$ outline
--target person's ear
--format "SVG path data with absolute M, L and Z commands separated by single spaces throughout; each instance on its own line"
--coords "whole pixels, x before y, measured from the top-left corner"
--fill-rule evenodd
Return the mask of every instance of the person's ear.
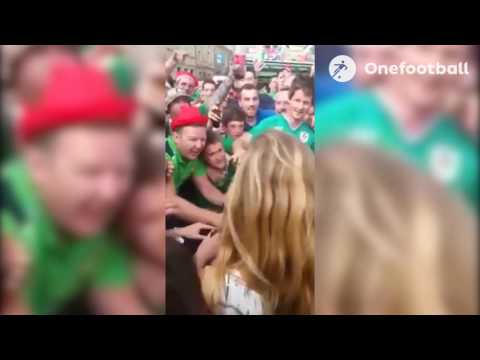
M 179 130 L 177 130 L 173 132 L 173 136 L 176 143 L 180 138 L 180 134 Z
M 48 154 L 48 150 L 42 146 L 32 145 L 28 145 L 22 151 L 28 171 L 31 176 L 34 183 L 43 183 L 47 181 L 48 173 L 49 158 Z

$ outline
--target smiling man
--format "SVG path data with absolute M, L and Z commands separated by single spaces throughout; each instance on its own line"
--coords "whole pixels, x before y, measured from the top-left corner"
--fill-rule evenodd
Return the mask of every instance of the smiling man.
M 289 92 L 289 102 L 285 113 L 272 116 L 264 120 L 258 125 L 251 129 L 249 133 L 244 133 L 239 139 L 235 141 L 233 147 L 234 153 L 238 158 L 247 148 L 252 140 L 266 132 L 273 129 L 282 131 L 296 138 L 302 143 L 314 150 L 314 133 L 310 126 L 305 122 L 308 118 L 310 109 L 312 105 L 313 93 L 313 83 L 309 78 L 298 76 L 293 82 Z
M 173 167 L 173 172 L 171 176 L 173 183 L 173 189 L 167 193 L 173 196 L 173 201 L 176 205 L 173 214 L 187 221 L 194 222 L 201 222 L 218 225 L 218 216 L 215 214 L 196 207 L 187 200 L 181 197 L 186 187 L 190 185 L 188 180 L 192 180 L 193 184 L 208 201 L 218 206 L 223 206 L 225 196 L 208 181 L 206 167 L 199 157 L 205 147 L 207 136 L 207 117 L 201 114 L 198 108 L 186 105 L 182 107 L 177 117 L 172 119 L 171 126 L 173 134 L 167 138 L 166 145 L 166 157 Z M 176 193 L 171 194 L 172 190 Z
M 41 95 L 33 105 L 26 105 L 17 123 L 16 134 L 22 155 L 5 164 L 1 172 L 1 181 L 12 202 L 11 209 L 2 209 L 0 215 L 3 241 L 2 246 L 9 250 L 1 253 L 5 295 L 2 312 L 9 314 L 57 314 L 65 312 L 71 302 L 85 296 L 89 312 L 100 314 L 147 314 L 133 289 L 130 255 L 122 245 L 118 232 L 112 227 L 115 217 L 129 190 L 133 168 L 132 145 L 130 122 L 135 107 L 131 98 L 120 95 L 109 77 L 91 66 L 83 64 L 76 59 L 65 59 L 50 68 L 41 89 Z
M 245 123 L 245 130 L 248 131 L 257 125 L 262 121 L 267 118 L 275 114 L 274 110 L 268 110 L 260 109 L 260 98 L 259 93 L 257 89 L 254 85 L 250 84 L 242 85 L 239 95 L 239 106 L 247 115 L 247 119 Z

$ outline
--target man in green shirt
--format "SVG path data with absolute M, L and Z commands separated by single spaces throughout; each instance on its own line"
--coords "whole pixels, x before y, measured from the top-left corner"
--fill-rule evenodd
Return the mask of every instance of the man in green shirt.
M 166 145 L 166 158 L 173 168 L 173 171 L 170 177 L 172 181 L 173 188 L 167 184 L 167 194 L 172 195 L 175 209 L 174 214 L 188 221 L 197 222 L 203 222 L 215 225 L 219 225 L 219 217 L 214 213 L 202 211 L 187 200 L 179 196 L 182 186 L 191 178 L 194 185 L 206 199 L 218 206 L 223 206 L 224 195 L 209 182 L 206 173 L 206 169 L 199 157 L 205 146 L 207 129 L 206 127 L 208 118 L 200 113 L 199 109 L 193 106 L 183 106 L 177 117 L 173 118 L 171 122 L 172 135 L 167 138 Z
M 233 147 L 235 157 L 240 158 L 246 150 L 252 140 L 266 132 L 273 129 L 282 131 L 296 138 L 302 143 L 314 150 L 314 133 L 304 120 L 308 117 L 308 112 L 311 106 L 313 97 L 313 84 L 309 79 L 298 76 L 293 82 L 289 94 L 289 104 L 285 115 L 280 114 L 267 118 L 248 132 L 243 134 L 239 139 L 234 142 Z
M 372 91 L 353 93 L 342 96 L 316 108 L 315 130 L 317 149 L 337 141 L 352 140 L 375 146 L 383 150 L 396 153 L 422 170 L 461 194 L 473 208 L 478 209 L 478 150 L 474 143 L 459 128 L 455 119 L 442 114 L 443 105 L 452 81 L 459 81 L 450 75 L 390 75 L 384 82 Z M 441 64 L 458 63 L 466 58 L 464 46 L 433 45 L 431 46 L 403 46 L 395 47 L 396 60 L 414 64 L 421 64 L 437 62 Z
M 112 222 L 129 189 L 133 164 L 129 123 L 134 109 L 130 99 L 119 95 L 109 76 L 73 59 L 63 59 L 61 64 L 53 64 L 40 96 L 34 106 L 26 105 L 16 128 L 16 136 L 20 145 L 22 157 L 5 164 L 0 173 L 2 191 L 8 194 L 9 204 L 0 214 L 2 234 L 2 266 L 4 273 L 2 313 L 41 314 L 56 314 L 64 312 L 66 305 L 86 293 L 91 312 L 102 314 L 147 314 L 131 284 L 132 276 L 129 254 L 121 244 Z
M 203 164 L 202 164 L 206 169 L 206 175 L 210 183 L 221 192 L 225 194 L 226 193 L 235 173 L 235 168 L 232 163 L 228 161 L 222 142 L 222 140 L 219 135 L 210 130 L 207 134 L 207 139 L 205 148 L 202 154 Z M 192 202 L 198 206 L 216 211 L 222 211 L 222 207 L 214 204 L 207 200 L 199 191 L 196 191 L 192 197 Z

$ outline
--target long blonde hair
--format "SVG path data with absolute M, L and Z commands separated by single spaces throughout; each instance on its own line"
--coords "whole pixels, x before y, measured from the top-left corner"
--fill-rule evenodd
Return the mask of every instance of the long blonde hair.
M 316 265 L 315 276 L 316 314 L 364 314 L 368 313 L 409 314 L 461 314 L 477 312 L 476 305 L 477 284 L 476 269 L 477 259 L 475 218 L 464 205 L 462 201 L 433 180 L 405 163 L 375 150 L 355 145 L 340 144 L 318 152 L 316 156 Z
M 203 290 L 207 302 L 214 312 L 220 303 L 225 283 L 225 275 L 231 271 L 238 271 L 248 287 L 261 295 L 265 312 L 269 314 L 307 314 L 313 311 L 314 283 L 314 198 L 313 192 L 314 160 L 313 153 L 305 146 L 292 137 L 281 132 L 273 130 L 261 136 L 254 141 L 238 169 L 233 182 L 228 192 L 225 205 L 223 226 L 220 233 L 221 243 L 218 255 L 211 267 L 206 270 L 203 279 Z

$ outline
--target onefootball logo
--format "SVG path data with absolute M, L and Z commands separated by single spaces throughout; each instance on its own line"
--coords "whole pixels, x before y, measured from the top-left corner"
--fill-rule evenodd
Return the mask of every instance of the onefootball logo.
M 354 61 L 351 57 L 344 55 L 339 55 L 334 58 L 330 61 L 329 68 L 329 73 L 333 79 L 339 82 L 347 82 L 353 79 L 356 73 L 356 65 Z
M 409 64 L 403 61 L 398 64 L 379 64 L 372 62 L 365 64 L 364 69 L 365 73 L 369 75 L 449 75 L 469 75 L 468 62 L 460 62 L 456 64 L 451 64 L 445 65 L 438 62 L 434 64 Z M 357 68 L 355 62 L 351 57 L 344 55 L 339 55 L 331 60 L 329 66 L 329 72 L 331 77 L 338 82 L 347 82 L 353 79 L 356 73 Z

